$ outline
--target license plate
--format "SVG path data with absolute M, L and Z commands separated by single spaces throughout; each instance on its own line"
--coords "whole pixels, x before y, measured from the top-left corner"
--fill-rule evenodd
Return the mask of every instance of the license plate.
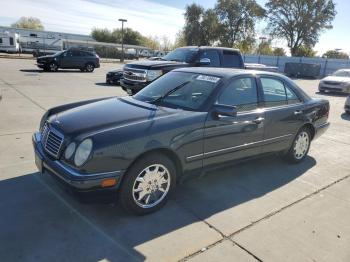
M 130 95 L 132 95 L 132 90 L 129 88 L 127 88 L 127 93 Z
M 42 173 L 43 169 L 43 166 L 42 161 L 38 155 L 36 153 L 35 156 L 35 163 L 40 173 Z

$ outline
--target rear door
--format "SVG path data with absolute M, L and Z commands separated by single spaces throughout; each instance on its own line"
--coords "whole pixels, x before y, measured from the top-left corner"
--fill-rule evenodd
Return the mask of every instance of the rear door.
M 290 147 L 290 145 L 293 140 L 295 135 L 304 122 L 303 115 L 303 110 L 304 106 L 302 101 L 293 90 L 283 79 L 276 76 L 261 75 L 259 78 L 259 84 L 261 88 L 264 102 L 265 114 L 265 128 L 264 135 L 263 152 L 271 152 L 284 150 Z
M 261 147 L 260 143 L 263 138 L 264 122 L 264 114 L 263 110 L 259 109 L 257 85 L 255 77 L 251 76 L 242 76 L 244 77 L 235 78 L 225 87 L 219 95 L 216 103 L 222 105 L 235 106 L 238 112 L 236 116 L 216 116 L 211 113 L 208 116 L 205 126 L 204 148 L 203 161 L 204 166 L 213 165 L 241 158 L 259 154 L 261 153 Z

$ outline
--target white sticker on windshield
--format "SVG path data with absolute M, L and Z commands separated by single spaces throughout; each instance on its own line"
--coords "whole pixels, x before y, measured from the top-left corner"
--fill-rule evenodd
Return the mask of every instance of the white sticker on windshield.
M 204 75 L 199 75 L 195 78 L 198 80 L 206 81 L 214 83 L 217 83 L 220 79 L 220 78 L 212 76 Z

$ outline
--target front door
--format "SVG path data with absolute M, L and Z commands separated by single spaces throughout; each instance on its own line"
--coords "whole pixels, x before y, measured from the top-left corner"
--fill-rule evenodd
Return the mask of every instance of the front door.
M 217 100 L 217 104 L 235 106 L 237 110 L 237 116 L 217 116 L 214 114 L 209 114 L 208 118 L 205 124 L 203 164 L 205 166 L 212 165 L 250 156 L 256 155 L 261 153 L 261 140 L 263 139 L 264 127 L 264 111 L 258 108 L 258 97 L 257 86 L 255 77 L 246 76 L 233 79 L 230 84 L 225 87 L 219 95 Z

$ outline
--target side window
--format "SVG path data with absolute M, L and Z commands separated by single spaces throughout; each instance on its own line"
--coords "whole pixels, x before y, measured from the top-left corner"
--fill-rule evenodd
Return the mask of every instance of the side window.
M 288 104 L 293 104 L 301 102 L 297 95 L 287 86 L 285 86 L 286 90 L 287 100 L 288 100 Z
M 215 50 L 206 50 L 201 54 L 200 59 L 206 58 L 210 59 L 210 64 L 207 66 L 212 67 L 220 67 L 220 60 L 218 52 Z
M 80 56 L 80 51 L 78 50 L 72 50 L 72 52 L 71 52 L 73 57 L 76 57 Z
M 283 105 L 287 104 L 286 93 L 285 88 L 283 82 L 280 81 L 276 79 L 270 78 L 261 77 L 261 82 L 264 95 L 265 105 L 266 107 L 270 107 Z
M 10 45 L 14 45 L 14 41 L 13 37 L 10 37 L 9 39 Z
M 256 83 L 254 78 L 248 77 L 244 77 L 246 78 L 241 78 L 233 80 L 224 90 L 220 95 L 217 102 L 220 104 L 236 106 L 237 111 L 247 111 L 256 109 L 258 106 L 257 88 Z
M 224 50 L 223 51 L 223 60 L 222 67 L 229 68 L 240 68 L 241 66 L 241 62 L 240 55 L 237 53 L 232 51 Z
M 2 38 L 0 38 L 0 44 L 4 43 L 3 42 Z

